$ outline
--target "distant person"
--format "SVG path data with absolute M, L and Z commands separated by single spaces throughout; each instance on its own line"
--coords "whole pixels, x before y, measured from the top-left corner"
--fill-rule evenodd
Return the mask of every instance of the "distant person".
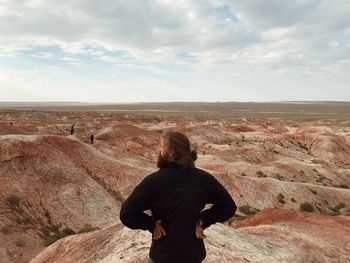
M 90 137 L 91 144 L 95 143 L 94 142 L 94 137 L 93 133 Z
M 120 212 L 120 220 L 126 226 L 132 229 L 140 229 L 147 230 L 152 233 L 152 241 L 149 253 L 149 263 L 200 263 L 206 256 L 206 251 L 203 239 L 206 237 L 203 230 L 216 222 L 223 222 L 234 216 L 237 208 L 235 202 L 227 191 L 212 174 L 195 167 L 194 163 L 197 158 L 197 150 L 191 150 L 190 141 L 182 132 L 168 131 L 162 134 L 160 142 L 160 149 L 157 164 L 158 170 L 145 177 L 136 187 L 122 205 Z M 203 210 L 206 204 L 214 204 L 211 208 Z M 146 214 L 144 210 L 151 210 L 152 216 Z
M 73 135 L 74 133 L 74 128 L 75 124 L 72 124 L 70 131 L 70 134 Z

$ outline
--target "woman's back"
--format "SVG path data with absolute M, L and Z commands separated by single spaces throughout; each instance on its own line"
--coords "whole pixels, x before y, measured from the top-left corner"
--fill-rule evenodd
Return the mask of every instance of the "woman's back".
M 132 229 L 141 229 L 150 231 L 153 235 L 152 243 L 149 256 L 156 263 L 195 263 L 200 262 L 205 258 L 206 254 L 203 238 L 205 238 L 203 230 L 212 224 L 225 221 L 234 215 L 236 209 L 236 205 L 229 193 L 211 174 L 195 167 L 194 163 L 197 158 L 197 151 L 192 149 L 191 144 L 187 136 L 180 132 L 167 131 L 160 137 L 160 150 L 157 163 L 159 170 L 145 177 L 122 205 L 120 213 L 120 218 L 123 224 Z M 202 211 L 206 204 L 214 204 L 211 208 Z M 152 210 L 152 216 L 143 212 L 146 210 Z
M 201 218 L 204 224 L 203 228 L 207 227 L 213 223 L 226 220 L 232 216 L 236 209 L 235 203 L 229 194 L 219 182 L 210 174 L 198 168 L 181 169 L 175 162 L 170 162 L 160 170 L 149 175 L 137 186 L 132 194 L 124 203 L 121 210 L 121 216 L 122 222 L 126 225 L 135 224 L 135 217 L 129 217 L 132 222 L 128 222 L 127 214 L 132 214 L 129 205 L 131 202 L 133 207 L 142 206 L 144 210 L 150 209 L 154 219 L 161 220 L 161 224 L 167 234 L 158 240 L 152 240 L 150 252 L 150 257 L 157 263 L 168 262 L 166 263 L 176 262 L 191 263 L 200 262 L 205 258 L 206 254 L 203 239 L 198 239 L 195 235 L 195 228 L 197 220 Z M 213 208 L 201 212 L 207 203 L 214 204 Z M 142 217 L 140 217 L 140 225 L 142 225 Z M 138 206 L 135 202 L 139 202 Z

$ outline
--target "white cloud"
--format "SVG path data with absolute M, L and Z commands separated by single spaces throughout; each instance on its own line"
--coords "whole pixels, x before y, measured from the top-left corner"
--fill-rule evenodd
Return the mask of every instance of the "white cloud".
M 30 55 L 33 57 L 45 59 L 52 59 L 54 58 L 54 54 L 49 52 L 39 52 L 35 54 Z
M 123 1 L 119 0 L 75 0 L 67 1 L 45 0 L 0 0 L 0 58 L 19 60 L 21 56 L 47 60 L 60 66 L 64 63 L 75 66 L 83 71 L 84 67 L 96 67 L 97 61 L 116 67 L 115 71 L 122 70 L 133 71 L 142 70 L 157 75 L 168 76 L 162 82 L 165 87 L 172 85 L 174 74 L 178 74 L 179 83 L 186 86 L 186 81 L 193 80 L 187 76 L 194 74 L 196 83 L 187 83 L 188 86 L 194 85 L 200 90 L 204 83 L 214 83 L 214 78 L 224 88 L 234 85 L 251 89 L 247 94 L 247 98 L 256 92 L 260 85 L 272 85 L 268 80 L 276 74 L 282 74 L 287 84 L 294 81 L 300 85 L 309 86 L 310 82 L 305 80 L 301 81 L 305 75 L 314 79 L 314 85 L 322 86 L 321 94 L 328 95 L 328 88 L 322 83 L 350 83 L 349 71 L 344 67 L 350 63 L 350 2 L 346 0 L 299 0 L 291 1 L 269 0 L 212 0 L 208 1 L 184 0 L 179 1 L 161 0 L 138 1 L 134 0 Z M 150 76 L 144 84 L 159 83 Z M 75 73 L 69 68 L 65 68 L 67 77 Z M 283 77 L 278 82 L 276 89 L 283 85 Z M 319 83 L 319 77 L 326 78 L 327 82 Z M 0 61 L 0 66 L 6 67 L 10 65 Z M 350 92 L 345 92 L 345 97 L 350 100 Z M 286 90 L 286 99 L 292 94 Z M 106 74 L 101 67 L 99 74 Z M 262 78 L 260 82 L 253 79 L 258 77 Z M 88 57 L 92 61 L 82 61 Z M 65 86 L 70 79 L 66 78 Z M 339 98 L 344 99 L 344 93 Z

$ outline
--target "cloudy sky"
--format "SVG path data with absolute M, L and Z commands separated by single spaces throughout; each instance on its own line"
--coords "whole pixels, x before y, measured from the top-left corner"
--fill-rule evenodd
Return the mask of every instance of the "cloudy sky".
M 292 100 L 335 100 L 350 101 L 350 0 L 295 0 L 291 1 L 271 0 L 119 0 L 0 0 L 0 101 L 80 101 L 103 102 L 168 101 L 269 101 Z

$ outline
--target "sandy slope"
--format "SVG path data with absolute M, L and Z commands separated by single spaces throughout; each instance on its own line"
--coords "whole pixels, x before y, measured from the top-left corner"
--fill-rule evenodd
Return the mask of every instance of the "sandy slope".
M 219 223 L 210 227 L 205 231 L 207 236 L 205 243 L 207 250 L 207 256 L 204 262 L 316 262 L 348 262 L 350 258 L 350 237 L 348 233 L 350 229 L 350 217 L 334 217 L 311 213 L 294 211 L 283 209 L 266 209 L 243 221 L 232 224 L 235 228 Z M 69 237 L 57 242 L 40 253 L 31 263 L 60 262 L 70 263 L 77 262 L 85 263 L 90 262 L 146 262 L 151 240 L 151 236 L 148 232 L 139 230 L 135 231 L 130 230 L 119 224 L 102 230 L 87 234 Z

